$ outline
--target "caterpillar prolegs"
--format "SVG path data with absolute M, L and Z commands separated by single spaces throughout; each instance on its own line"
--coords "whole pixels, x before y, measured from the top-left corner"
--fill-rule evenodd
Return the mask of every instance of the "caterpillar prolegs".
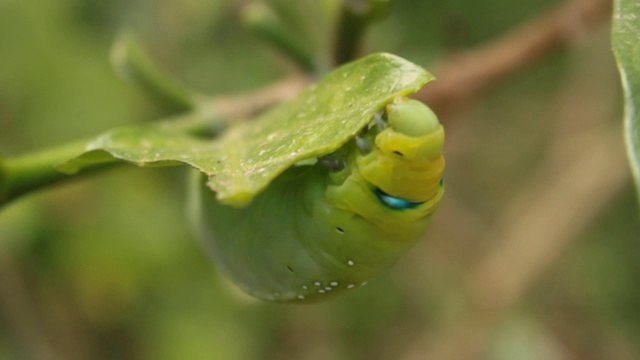
M 421 102 L 400 97 L 387 104 L 381 113 L 373 114 L 371 123 L 337 151 L 320 158 L 312 164 L 306 161 L 285 171 L 245 208 L 235 208 L 217 203 L 214 194 L 202 184 L 198 187 L 199 227 L 203 241 L 222 271 L 247 293 L 264 300 L 287 302 L 313 302 L 360 287 L 389 268 L 425 234 L 444 191 L 442 176 L 444 165 L 442 153 L 444 131 L 433 112 Z

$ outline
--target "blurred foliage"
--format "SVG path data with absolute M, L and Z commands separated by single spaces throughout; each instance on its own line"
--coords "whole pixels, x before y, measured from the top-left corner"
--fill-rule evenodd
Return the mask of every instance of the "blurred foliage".
M 297 306 L 272 304 L 251 300 L 221 278 L 195 242 L 184 218 L 184 173 L 178 169 L 143 170 L 124 168 L 61 186 L 16 202 L 0 213 L 0 359 L 397 359 L 427 335 L 463 317 L 464 300 L 456 291 L 472 263 L 494 246 L 487 238 L 460 238 L 452 227 L 474 227 L 437 214 L 429 237 L 391 272 L 354 293 L 324 304 Z M 240 26 L 239 13 L 247 1 L 193 0 L 178 2 L 167 0 L 104 1 L 98 0 L 0 0 L 0 154 L 11 155 L 87 136 L 121 125 L 157 118 L 163 112 L 116 77 L 108 65 L 111 40 L 123 26 L 138 33 L 164 67 L 200 91 L 224 94 L 253 89 L 289 74 L 295 67 L 271 52 Z M 514 78 L 486 97 L 477 107 L 444 122 L 448 137 L 447 202 L 458 201 L 480 215 L 480 226 L 490 226 L 546 154 L 554 132 L 562 131 L 563 119 L 596 116 L 596 124 L 578 122 L 570 131 L 580 132 L 582 125 L 616 129 L 622 116 L 619 88 L 606 27 L 571 49 Z M 485 359 L 637 359 L 640 355 L 640 268 L 637 261 L 638 211 L 630 182 L 558 259 L 554 260 L 514 309 L 506 313 L 490 337 Z M 373 30 L 366 45 L 370 51 L 390 51 L 428 68 L 454 50 L 480 45 L 557 2 L 528 0 L 519 3 L 504 0 L 428 2 L 399 0 L 391 16 Z M 327 0 L 324 28 L 317 46 L 328 46 L 335 3 Z

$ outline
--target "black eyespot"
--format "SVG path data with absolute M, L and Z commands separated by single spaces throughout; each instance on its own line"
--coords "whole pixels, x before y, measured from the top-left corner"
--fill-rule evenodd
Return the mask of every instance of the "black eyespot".
M 393 153 L 397 155 L 402 157 L 403 156 L 404 156 L 402 152 L 398 151 L 393 151 Z
M 290 272 L 294 273 L 294 270 L 289 266 L 287 266 L 287 268 Z
M 343 234 L 345 233 L 345 230 L 341 227 L 336 227 L 335 229 L 338 233 Z

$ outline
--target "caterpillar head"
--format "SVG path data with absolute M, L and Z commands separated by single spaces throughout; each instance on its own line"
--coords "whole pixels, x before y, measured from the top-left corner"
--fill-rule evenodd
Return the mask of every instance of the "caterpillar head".
M 334 185 L 329 188 L 328 196 L 340 208 L 351 211 L 376 224 L 389 233 L 405 234 L 408 228 L 416 227 L 417 233 L 421 227 L 419 223 L 411 224 L 410 218 L 417 220 L 431 215 L 436 209 L 444 190 L 442 178 L 444 167 L 444 159 L 442 153 L 444 141 L 444 131 L 435 114 L 424 104 L 416 100 L 400 97 L 388 104 L 372 126 L 361 137 L 371 144 L 365 146 L 359 145 L 344 170 L 333 175 Z

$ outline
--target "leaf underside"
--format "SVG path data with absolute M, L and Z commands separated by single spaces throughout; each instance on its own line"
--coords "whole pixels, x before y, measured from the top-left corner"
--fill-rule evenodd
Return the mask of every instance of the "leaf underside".
M 613 47 L 621 77 L 625 96 L 625 133 L 630 163 L 635 179 L 636 187 L 640 195 L 640 3 L 636 0 L 617 0 L 615 4 L 612 32 Z
M 394 97 L 415 92 L 426 83 L 433 80 L 433 76 L 420 67 L 394 55 L 386 54 L 375 54 L 336 69 L 330 73 L 317 84 L 308 88 L 291 101 L 282 104 L 263 114 L 253 121 L 243 123 L 228 130 L 221 136 L 212 140 L 166 130 L 157 125 L 134 126 L 112 130 L 91 141 L 83 153 L 58 166 L 61 171 L 72 173 L 85 166 L 107 161 L 120 160 L 143 166 L 167 166 L 179 164 L 190 165 L 208 176 L 208 184 L 221 202 L 236 206 L 242 206 L 248 203 L 276 177 L 285 170 L 299 161 L 328 154 L 336 150 L 370 122 L 373 115 Z

